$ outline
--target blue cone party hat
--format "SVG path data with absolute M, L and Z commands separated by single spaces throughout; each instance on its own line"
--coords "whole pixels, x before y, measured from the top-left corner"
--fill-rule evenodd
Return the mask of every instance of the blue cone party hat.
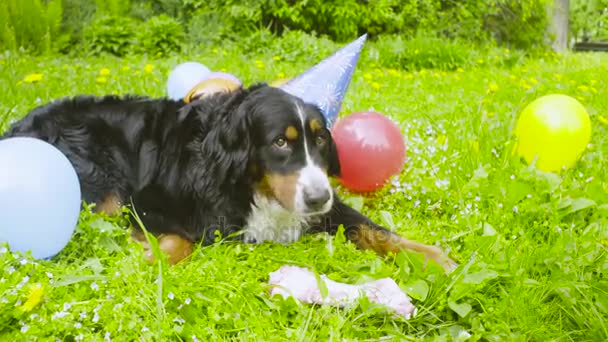
M 333 125 L 337 118 L 339 112 L 346 92 L 349 85 L 361 51 L 368 34 L 366 34 L 345 46 L 310 69 L 280 86 L 281 89 L 291 94 L 300 98 L 304 101 L 318 106 L 325 116 L 327 120 L 329 128 Z

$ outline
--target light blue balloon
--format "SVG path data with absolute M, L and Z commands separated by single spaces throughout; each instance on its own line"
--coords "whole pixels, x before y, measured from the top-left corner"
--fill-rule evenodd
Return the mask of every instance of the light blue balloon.
M 179 100 L 184 98 L 192 88 L 206 78 L 207 75 L 211 72 L 209 68 L 197 62 L 186 62 L 176 66 L 172 71 L 167 80 L 167 92 L 170 99 Z
M 25 253 L 30 250 L 33 257 L 41 259 L 52 257 L 64 248 L 71 238 L 79 217 L 81 205 L 81 191 L 77 173 L 65 155 L 52 145 L 41 140 L 27 137 L 16 137 L 0 140 L 0 242 L 7 242 L 12 251 Z

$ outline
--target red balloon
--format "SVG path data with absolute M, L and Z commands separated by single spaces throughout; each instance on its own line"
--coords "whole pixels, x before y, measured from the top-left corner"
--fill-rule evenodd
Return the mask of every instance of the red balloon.
M 405 142 L 399 127 L 384 115 L 374 112 L 357 112 L 338 120 L 332 130 L 341 166 L 341 173 L 340 182 L 349 189 L 361 192 L 369 192 L 383 187 L 390 177 L 400 172 L 405 162 L 406 150 Z

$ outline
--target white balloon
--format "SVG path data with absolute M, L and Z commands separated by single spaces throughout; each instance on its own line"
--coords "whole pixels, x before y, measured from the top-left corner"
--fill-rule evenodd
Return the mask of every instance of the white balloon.
M 52 257 L 64 248 L 71 238 L 77 224 L 81 207 L 81 191 L 77 173 L 65 155 L 52 145 L 41 140 L 27 137 L 16 137 L 0 140 L 0 242 L 7 242 L 11 250 L 17 252 L 31 251 L 33 257 L 41 259 Z
M 183 99 L 194 86 L 206 78 L 207 75 L 211 72 L 209 68 L 197 62 L 186 62 L 176 66 L 172 71 L 167 80 L 167 92 L 170 99 L 177 100 Z

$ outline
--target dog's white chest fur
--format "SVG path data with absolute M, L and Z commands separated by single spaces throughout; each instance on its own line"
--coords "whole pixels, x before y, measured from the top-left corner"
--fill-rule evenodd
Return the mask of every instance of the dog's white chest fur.
M 247 225 L 244 231 L 244 238 L 246 242 L 261 243 L 265 241 L 271 241 L 281 243 L 289 243 L 298 240 L 306 229 L 307 225 L 307 219 L 295 213 L 284 209 L 277 201 L 261 195 L 255 195 L 254 200 L 255 205 L 252 205 L 252 209 L 247 221 Z

